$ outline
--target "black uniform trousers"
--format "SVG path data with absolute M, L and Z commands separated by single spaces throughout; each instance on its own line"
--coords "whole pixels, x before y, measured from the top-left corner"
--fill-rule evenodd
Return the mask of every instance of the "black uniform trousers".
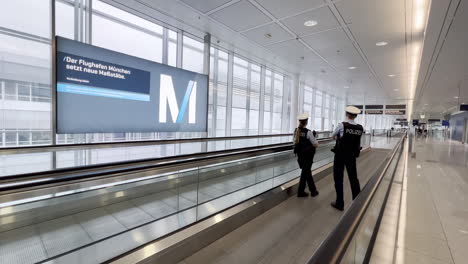
M 313 162 L 314 155 L 298 155 L 298 162 L 301 169 L 300 181 L 299 182 L 298 193 L 304 193 L 306 185 L 307 182 L 307 184 L 311 193 L 317 191 L 316 186 L 313 179 L 311 169 Z
M 336 205 L 340 207 L 344 206 L 343 188 L 344 172 L 344 168 L 346 167 L 351 188 L 353 200 L 355 199 L 360 192 L 360 184 L 357 175 L 356 161 L 356 157 L 343 155 L 344 154 L 336 153 L 334 159 L 333 171 L 335 186 L 336 194 L 337 196 L 336 201 Z

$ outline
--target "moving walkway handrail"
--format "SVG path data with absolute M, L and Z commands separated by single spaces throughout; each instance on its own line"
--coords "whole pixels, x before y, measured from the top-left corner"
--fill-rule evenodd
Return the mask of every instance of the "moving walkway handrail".
M 63 149 L 69 150 L 73 148 L 94 148 L 119 147 L 139 146 L 146 145 L 169 144 L 173 144 L 191 142 L 221 141 L 224 140 L 233 140 L 257 138 L 268 138 L 279 137 L 292 136 L 292 133 L 285 133 L 281 134 L 256 135 L 240 136 L 218 137 L 206 137 L 184 138 L 165 139 L 143 140 L 120 141 L 110 142 L 75 143 L 71 144 L 43 145 L 0 148 L 0 154 L 9 154 L 29 152 L 48 151 Z M 323 134 L 332 133 L 329 131 L 316 132 L 319 134 Z
M 0 193 L 8 191 L 32 187 L 36 187 L 56 183 L 80 180 L 86 180 L 111 174 L 132 172 L 142 170 L 159 168 L 163 166 L 175 166 L 193 162 L 191 163 L 206 161 L 218 158 L 240 155 L 246 156 L 249 155 L 255 155 L 291 150 L 293 147 L 292 142 L 286 142 L 277 144 L 249 147 L 240 149 L 224 150 L 206 153 L 199 153 L 159 158 L 154 158 L 137 160 L 120 162 L 101 164 L 91 166 L 69 168 L 57 170 L 52 172 L 42 172 L 18 175 L 8 176 L 0 178 Z M 331 141 L 331 138 L 323 138 L 318 141 L 323 142 Z
M 354 235 L 359 227 L 362 220 L 374 196 L 393 160 L 396 156 L 404 141 L 405 136 L 404 134 L 393 149 L 391 154 L 372 177 L 370 179 L 356 199 L 342 217 L 337 225 L 322 243 L 319 248 L 315 251 L 314 255 L 309 259 L 308 264 L 340 263 L 347 250 L 349 245 L 352 240 Z
M 59 168 L 54 169 L 20 174 L 0 176 L 0 181 L 10 180 L 17 180 L 23 178 L 29 178 L 46 174 L 50 175 L 53 174 L 65 173 L 106 168 L 107 167 L 123 166 L 131 164 L 143 163 L 152 162 L 166 162 L 174 160 L 185 159 L 189 159 L 195 157 L 216 155 L 226 153 L 236 153 L 240 151 L 262 149 L 260 148 L 265 148 L 281 146 L 287 144 L 291 144 L 288 142 L 281 143 L 277 143 L 265 145 L 261 145 L 249 147 L 228 149 L 206 152 L 202 152 L 159 157 L 138 159 L 121 161 L 113 162 L 108 162 L 78 166 Z
M 250 147 L 238 148 L 233 148 L 221 150 L 207 151 L 198 152 L 198 153 L 181 154 L 163 157 L 154 157 L 139 159 L 133 159 L 124 161 L 106 162 L 102 162 L 94 164 L 89 164 L 77 166 L 72 166 L 61 168 L 51 168 L 38 171 L 21 173 L 9 175 L 4 175 L 0 176 L 0 182 L 5 180 L 35 177 L 48 173 L 48 174 L 63 173 L 87 169 L 92 170 L 96 168 L 102 168 L 106 166 L 116 166 L 128 164 L 132 164 L 137 162 L 162 161 L 185 158 L 190 158 L 196 156 L 203 156 L 221 153 L 233 152 L 264 147 L 272 146 L 276 144 L 283 144 L 287 142 L 275 143 L 270 143 L 264 142 L 267 144 L 259 145 L 255 145 Z M 25 149 L 7 151 L 0 148 L 0 155 L 6 155 L 23 153 L 42 152 L 48 148 L 62 148 L 62 146 L 50 146 L 45 148 L 43 147 L 41 151 L 33 151 L 29 148 Z M 224 137 L 230 141 L 245 138 L 253 138 L 276 137 L 292 136 L 292 134 L 281 134 L 277 135 L 244 136 L 240 137 Z M 57 152 L 51 152 L 52 163 L 55 164 L 56 156 Z M 331 132 L 319 132 L 319 134 L 326 134 Z M 200 139 L 187 140 L 190 141 L 196 141 Z M 214 141 L 220 140 L 217 137 Z M 210 141 L 208 137 L 205 141 Z M 84 146 L 86 151 L 88 146 Z M 171 143 L 169 140 L 167 144 Z M 68 152 L 70 149 L 66 149 Z

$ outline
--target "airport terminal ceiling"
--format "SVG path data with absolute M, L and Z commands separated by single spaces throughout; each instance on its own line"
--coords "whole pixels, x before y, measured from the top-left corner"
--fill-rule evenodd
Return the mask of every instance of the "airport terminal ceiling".
M 248 56 L 256 56 L 267 64 L 276 65 L 293 74 L 299 74 L 301 80 L 311 86 L 338 94 L 347 94 L 349 104 L 366 102 L 385 104 L 407 104 L 410 112 L 414 102 L 415 112 L 438 113 L 448 111 L 456 105 L 455 96 L 468 100 L 467 88 L 463 71 L 466 61 L 463 50 L 468 38 L 462 28 L 468 16 L 463 16 L 465 2 L 458 5 L 459 1 L 402 0 L 388 1 L 362 0 L 296 0 L 292 1 L 270 0 L 241 0 L 194 1 L 188 0 L 170 1 L 156 0 L 104 0 L 109 3 L 139 14 L 172 24 L 195 34 L 210 32 L 217 45 L 228 47 Z M 449 27 L 448 42 L 444 46 L 443 40 Z M 455 14 L 458 18 L 450 29 L 451 19 Z M 446 65 L 450 61 L 455 61 L 458 65 Z M 458 87 L 465 91 L 458 95 Z

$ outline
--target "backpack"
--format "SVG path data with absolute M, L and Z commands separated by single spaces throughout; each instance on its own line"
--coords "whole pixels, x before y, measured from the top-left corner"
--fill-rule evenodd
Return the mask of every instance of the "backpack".
M 294 133 L 296 134 L 297 129 L 301 129 L 301 133 L 300 135 L 299 142 L 298 143 L 294 145 L 294 153 L 297 155 L 306 155 L 304 154 L 314 155 L 315 153 L 315 148 L 312 144 L 307 138 L 307 134 L 309 130 L 305 128 L 296 128 L 296 129 Z

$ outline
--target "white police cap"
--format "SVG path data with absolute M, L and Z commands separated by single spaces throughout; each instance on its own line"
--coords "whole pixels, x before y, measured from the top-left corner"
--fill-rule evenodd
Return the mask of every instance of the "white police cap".
M 309 118 L 309 114 L 307 113 L 303 113 L 297 116 L 298 121 L 299 120 L 307 120 Z
M 354 106 L 347 106 L 345 110 L 347 113 L 354 114 L 356 115 L 361 113 L 360 109 Z

